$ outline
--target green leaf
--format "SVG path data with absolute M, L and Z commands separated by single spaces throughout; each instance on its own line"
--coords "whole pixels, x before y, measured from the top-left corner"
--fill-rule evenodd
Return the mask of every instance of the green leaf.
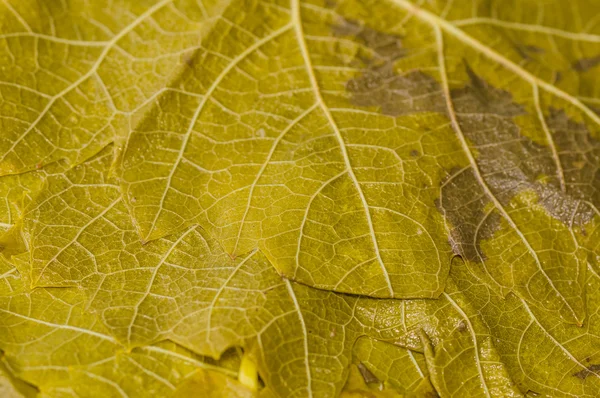
M 133 130 L 123 151 L 121 170 L 123 194 L 144 240 L 153 240 L 197 222 L 218 238 L 233 257 L 258 246 L 283 274 L 321 288 L 384 297 L 434 297 L 440 295 L 448 270 L 451 252 L 441 214 L 434 205 L 441 181 L 450 170 L 465 163 L 454 155 L 461 147 L 447 132 L 439 129 L 427 135 L 416 118 L 402 127 L 386 116 L 354 111 L 342 89 L 361 68 L 347 68 L 361 43 L 350 45 L 345 54 L 332 53 L 327 45 L 343 40 L 334 36 L 338 19 L 326 11 L 293 2 L 277 7 L 259 2 L 243 16 L 232 3 L 223 16 L 236 22 L 225 37 L 216 24 L 195 57 L 200 61 L 175 83 L 179 90 L 194 93 L 169 92 L 160 97 L 157 104 Z M 445 119 L 441 114 L 426 123 L 432 130 Z M 383 6 L 373 15 L 374 21 L 390 11 Z M 323 22 L 302 26 L 301 13 L 308 13 L 306 20 Z M 409 155 L 414 150 L 431 152 L 426 158 Z M 326 99 L 318 81 L 332 87 Z M 386 132 L 385 143 L 378 144 L 376 137 L 381 130 Z M 366 125 L 375 126 L 371 134 L 362 130 Z
M 0 6 L 0 216 L 0 390 L 6 396 L 194 396 L 326 397 L 347 396 L 598 396 L 600 389 L 600 343 L 597 328 L 600 255 L 600 32 L 595 24 L 600 5 L 596 0 L 471 2 L 399 0 L 144 0 L 43 2 L 5 0 Z

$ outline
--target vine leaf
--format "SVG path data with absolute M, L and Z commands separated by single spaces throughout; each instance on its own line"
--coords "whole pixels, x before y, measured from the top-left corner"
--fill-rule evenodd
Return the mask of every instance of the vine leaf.
M 210 394 L 315 397 L 368 395 L 513 396 L 599 396 L 597 322 L 600 261 L 600 35 L 597 2 L 579 0 L 478 2 L 397 0 L 151 0 L 42 2 L 5 0 L 0 3 L 0 315 L 0 389 L 15 396 L 90 396 L 188 395 L 199 385 L 215 385 Z

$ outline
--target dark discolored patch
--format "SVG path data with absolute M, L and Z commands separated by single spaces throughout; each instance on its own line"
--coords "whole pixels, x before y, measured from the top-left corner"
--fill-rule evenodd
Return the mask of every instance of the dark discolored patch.
M 539 202 L 552 217 L 561 221 L 565 224 L 569 226 L 575 225 L 582 226 L 591 220 L 594 215 L 593 209 L 577 200 L 573 197 L 553 187 L 539 184 L 534 186 L 535 191 L 538 195 Z
M 465 62 L 465 71 L 469 81 L 464 87 L 452 90 L 450 94 L 460 131 L 464 135 L 477 158 L 477 166 L 483 181 L 478 180 L 472 169 L 452 170 L 442 185 L 440 197 L 436 202 L 438 208 L 451 225 L 450 242 L 454 252 L 468 260 L 478 262 L 485 260 L 479 242 L 491 237 L 500 225 L 500 217 L 481 186 L 483 182 L 501 205 L 507 205 L 518 193 L 531 190 L 537 194 L 540 203 L 550 215 L 568 225 L 586 223 L 592 216 L 590 208 L 581 204 L 582 200 L 590 200 L 600 206 L 600 177 L 598 169 L 600 162 L 600 145 L 591 139 L 584 125 L 577 125 L 567 119 L 565 115 L 553 112 L 547 123 L 554 135 L 560 159 L 556 159 L 549 145 L 538 144 L 522 134 L 514 118 L 526 114 L 525 108 L 514 101 L 511 93 L 493 86 L 483 79 Z M 362 73 L 347 82 L 346 88 L 354 105 L 379 108 L 382 113 L 393 117 L 425 112 L 449 113 L 441 85 L 432 77 L 415 69 L 401 74 L 395 70 L 394 63 L 406 54 L 401 47 L 401 37 L 375 31 L 356 22 L 345 20 L 333 29 L 337 36 L 350 36 L 371 50 L 372 57 L 358 60 L 364 67 Z M 560 181 L 559 163 L 564 170 L 565 184 Z M 539 52 L 538 48 L 528 48 L 528 52 Z M 568 162 L 573 166 L 564 168 Z
M 563 77 L 563 75 L 561 71 L 554 71 L 552 81 L 553 84 L 557 84 L 561 82 Z
M 522 47 L 524 48 L 524 50 L 529 53 L 540 54 L 545 53 L 545 49 L 542 48 L 534 45 L 526 45 Z
M 572 64 L 572 68 L 576 71 L 580 72 L 584 72 L 595 67 L 600 64 L 600 55 L 596 55 L 598 56 L 587 58 L 583 58 L 578 60 Z
M 466 322 L 463 320 L 461 320 L 458 325 L 457 328 L 458 331 L 462 333 L 468 330 L 468 326 Z
M 188 52 L 181 55 L 181 62 L 186 65 L 190 68 L 193 69 L 195 66 L 195 52 L 191 51 L 193 52 Z
M 598 372 L 600 372 L 600 364 L 593 364 L 582 370 L 578 372 L 573 374 L 573 376 L 574 376 L 583 380 L 584 380 L 589 376 L 593 375 L 598 376 Z
M 359 363 L 357 366 L 366 384 L 376 383 L 380 383 L 380 381 L 363 363 Z
M 337 36 L 350 36 L 355 38 L 362 44 L 373 52 L 373 59 L 369 60 L 368 63 L 383 63 L 397 60 L 405 55 L 405 51 L 402 46 L 402 38 L 398 35 L 387 34 L 376 30 L 366 26 L 362 25 L 356 21 L 345 19 L 341 19 L 339 23 L 333 27 L 333 33 Z
M 335 35 L 352 37 L 372 52 L 371 57 L 361 60 L 364 67 L 364 72 L 347 82 L 346 89 L 352 95 L 351 100 L 354 105 L 368 107 L 379 107 L 382 113 L 391 116 L 397 116 L 419 112 L 426 112 L 430 111 L 445 112 L 445 105 L 441 88 L 433 78 L 417 71 L 410 72 L 405 75 L 398 75 L 394 69 L 394 63 L 407 54 L 402 45 L 402 40 L 401 36 L 384 33 L 350 20 L 343 20 L 333 28 Z
M 547 124 L 553 135 L 562 167 L 568 195 L 577 199 L 589 201 L 600 209 L 600 141 L 593 138 L 585 125 L 569 119 L 565 112 L 561 110 L 551 109 Z
M 594 214 L 589 207 L 581 204 L 583 198 L 593 198 L 599 191 L 598 165 L 600 161 L 600 152 L 593 153 L 589 132 L 582 130 L 580 139 L 573 139 L 574 125 L 565 126 L 551 117 L 548 124 L 554 133 L 557 147 L 567 149 L 559 156 L 560 164 L 564 165 L 568 158 L 578 166 L 585 156 L 587 164 L 594 165 L 576 175 L 571 170 L 565 171 L 566 191 L 562 189 L 556 160 L 548 146 L 538 144 L 522 134 L 513 118 L 525 113 L 524 107 L 514 103 L 511 94 L 490 85 L 474 73 L 467 63 L 465 68 L 470 81 L 468 85 L 451 93 L 458 122 L 462 132 L 477 155 L 478 168 L 485 183 L 502 205 L 506 205 L 518 193 L 528 190 L 536 192 L 540 203 L 550 215 L 568 225 L 575 224 L 582 225 L 589 221 Z M 492 236 L 499 226 L 500 216 L 495 212 L 490 212 L 491 202 L 485 195 L 473 173 L 469 171 L 460 176 L 450 177 L 444 182 L 438 207 L 453 226 L 451 233 L 451 243 L 456 252 L 469 260 L 479 262 L 485 259 L 479 243 Z M 588 181 L 584 188 L 579 186 L 582 181 Z M 567 140 L 571 145 L 564 145 Z
M 500 224 L 500 217 L 496 212 L 486 211 L 486 207 L 489 203 L 489 199 L 484 194 L 471 168 L 459 170 L 454 170 L 443 183 L 440 197 L 436 202 L 437 208 L 451 224 L 450 235 L 450 241 L 453 253 L 461 256 L 467 260 L 475 262 L 482 262 L 486 259 L 480 247 L 480 242 L 493 236 Z
M 421 112 L 445 112 L 445 104 L 440 87 L 434 79 L 418 71 L 411 72 L 404 76 L 398 75 L 394 72 L 392 64 L 386 64 L 380 67 L 368 69 L 363 75 L 351 80 L 347 84 L 347 89 L 352 95 L 352 101 L 354 105 L 369 107 L 374 106 L 379 108 L 383 114 L 391 116 L 398 116 Z
M 522 106 L 514 103 L 511 94 L 503 90 L 498 89 L 489 84 L 475 73 L 466 61 L 464 64 L 466 73 L 469 78 L 469 84 L 462 88 L 452 91 L 452 97 L 455 109 L 460 114 L 477 114 L 473 116 L 500 116 L 504 118 L 511 118 L 525 113 Z
M 584 209 L 578 205 L 582 195 L 575 196 L 563 191 L 560 183 L 557 162 L 548 146 L 538 144 L 521 134 L 520 129 L 514 122 L 513 118 L 525 113 L 524 108 L 514 103 L 510 93 L 493 87 L 473 73 L 467 65 L 467 73 L 470 79 L 470 84 L 451 93 L 461 130 L 478 154 L 478 165 L 482 176 L 494 196 L 505 206 L 515 195 L 526 190 L 532 190 L 538 195 L 540 204 L 555 218 L 568 225 L 573 218 L 576 211 Z M 581 221 L 589 220 L 591 213 L 586 217 L 577 217 Z M 583 181 L 577 177 L 577 183 Z
M 525 114 L 524 108 L 513 102 L 511 94 L 490 85 L 474 73 L 467 63 L 465 68 L 470 81 L 468 85 L 451 93 L 457 120 L 462 132 L 477 155 L 477 163 L 481 176 L 493 195 L 504 206 L 516 195 L 526 190 L 533 191 L 537 194 L 540 203 L 550 215 L 568 225 L 574 224 L 583 225 L 593 217 L 592 209 L 580 202 L 585 199 L 597 204 L 600 200 L 600 143 L 594 142 L 584 125 L 577 125 L 569 121 L 563 113 L 552 112 L 547 124 L 554 134 L 555 143 L 560 150 L 558 162 L 562 165 L 566 190 L 562 188 L 559 178 L 558 163 L 549 147 L 538 144 L 522 134 L 513 117 Z M 442 194 L 438 206 L 452 225 L 451 240 L 455 253 L 463 255 L 466 259 L 479 262 L 485 259 L 479 246 L 481 241 L 490 237 L 499 226 L 499 216 L 494 212 L 484 210 L 490 204 L 474 175 L 470 172 L 446 181 L 442 187 Z M 571 168 L 565 169 L 565 164 L 573 164 Z
M 521 58 L 526 61 L 530 61 L 534 59 L 535 55 L 542 54 L 546 51 L 544 49 L 533 45 L 523 45 L 519 43 L 514 45 L 515 49 Z
M 536 176 L 552 167 L 552 162 L 539 162 L 546 150 L 520 134 L 519 128 L 513 121 L 514 117 L 526 113 L 521 106 L 513 102 L 510 93 L 494 88 L 482 79 L 465 62 L 465 69 L 470 81 L 468 85 L 451 93 L 458 122 L 462 132 L 476 152 L 479 170 L 490 190 L 501 203 L 506 204 L 517 193 L 529 187 Z M 451 235 L 452 245 L 456 253 L 471 261 L 478 262 L 484 261 L 485 257 L 480 247 L 482 241 L 491 237 L 500 225 L 500 217 L 485 194 L 471 168 L 452 174 L 443 184 L 438 207 L 452 225 Z
M 410 156 L 415 157 L 419 156 L 419 152 L 418 150 L 414 150 L 414 149 L 410 151 Z

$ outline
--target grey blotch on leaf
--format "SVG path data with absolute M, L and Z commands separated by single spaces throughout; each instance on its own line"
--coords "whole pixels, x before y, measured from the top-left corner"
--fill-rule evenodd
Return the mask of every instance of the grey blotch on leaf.
M 587 368 L 573 374 L 573 376 L 574 376 L 583 380 L 584 380 L 589 376 L 593 375 L 598 376 L 598 372 L 600 372 L 600 364 L 594 364 L 587 367 Z
M 467 260 L 475 262 L 483 262 L 486 258 L 479 244 L 485 240 L 491 238 L 500 225 L 500 215 L 496 212 L 486 211 L 489 200 L 482 191 L 472 169 L 468 168 L 460 170 L 453 170 L 442 186 L 440 198 L 436 202 L 437 208 L 451 224 L 450 235 L 450 242 L 454 253 L 462 256 Z
M 518 194 L 525 191 L 535 191 L 541 204 L 551 216 L 570 226 L 574 224 L 583 225 L 591 220 L 594 212 L 581 201 L 588 201 L 600 208 L 600 144 L 592 138 L 586 127 L 570 121 L 564 113 L 552 110 L 546 124 L 553 134 L 565 180 L 564 191 L 560 181 L 558 165 L 549 146 L 536 143 L 522 133 L 514 118 L 526 114 L 525 108 L 515 102 L 509 92 L 495 87 L 485 81 L 465 62 L 465 71 L 469 81 L 465 86 L 450 91 L 459 127 L 473 150 L 481 176 L 491 192 L 504 207 Z M 377 108 L 382 114 L 395 117 L 419 113 L 434 112 L 447 115 L 448 111 L 442 88 L 434 78 L 418 70 L 398 72 L 395 67 L 396 62 L 407 54 L 400 36 L 381 32 L 353 21 L 343 20 L 333 28 L 335 36 L 350 37 L 371 51 L 370 58 L 359 56 L 362 72 L 348 81 L 346 87 L 351 103 L 356 106 Z M 484 192 L 471 168 L 460 171 L 448 170 L 449 177 L 442 183 L 441 194 L 436 205 L 451 225 L 450 241 L 455 252 L 469 260 L 480 262 L 485 258 L 478 243 L 490 237 L 500 226 L 500 218 Z
M 547 119 L 547 124 L 553 135 L 558 151 L 558 155 L 561 162 L 569 195 L 578 199 L 588 201 L 600 208 L 600 141 L 593 137 L 585 124 L 579 123 L 570 119 L 564 111 L 551 108 L 549 117 Z
M 363 107 L 378 107 L 384 115 L 397 116 L 420 112 L 427 112 L 431 111 L 444 112 L 445 104 L 439 84 L 432 78 L 418 71 L 412 71 L 404 75 L 397 74 L 393 67 L 396 61 L 406 56 L 406 51 L 402 45 L 402 38 L 398 35 L 384 33 L 350 20 L 342 19 L 340 23 L 332 28 L 335 36 L 349 36 L 371 51 L 371 57 L 360 59 L 364 72 L 347 82 L 346 89 L 351 95 L 351 102 L 355 105 Z
M 598 55 L 593 57 L 587 58 L 583 58 L 576 61 L 572 64 L 572 66 L 575 71 L 582 72 L 588 71 L 588 70 L 593 68 L 600 64 L 600 55 Z
M 514 122 L 514 117 L 525 114 L 524 108 L 514 102 L 510 93 L 491 86 L 465 65 L 471 83 L 460 89 L 453 90 L 451 94 L 460 128 L 477 154 L 477 163 L 482 177 L 494 196 L 504 206 L 519 193 L 529 190 L 537 194 L 539 202 L 551 216 L 569 226 L 573 223 L 581 225 L 590 221 L 594 214 L 589 207 L 581 205 L 581 200 L 585 199 L 598 203 L 598 188 L 593 186 L 600 184 L 600 180 L 593 177 L 598 173 L 597 166 L 577 175 L 570 169 L 565 169 L 569 157 L 581 161 L 581 157 L 590 157 L 594 143 L 585 126 L 580 126 L 580 135 L 573 134 L 576 126 L 568 122 L 564 114 L 560 115 L 552 111 L 547 123 L 559 152 L 559 161 L 565 177 L 565 192 L 561 188 L 557 163 L 548 145 L 538 144 L 522 134 L 520 127 Z M 469 177 L 444 184 L 440 206 L 450 221 L 461 233 L 465 257 L 472 260 L 479 249 L 477 245 L 500 225 L 494 214 L 487 212 L 483 219 L 483 208 L 490 202 L 486 196 L 468 208 L 463 203 L 473 203 L 479 182 Z M 600 164 L 597 154 L 595 160 L 588 159 L 589 165 Z M 462 183 L 462 189 L 456 189 Z M 584 181 L 585 187 L 579 186 Z M 572 142 L 574 136 L 579 137 Z M 595 147 L 600 149 L 596 141 Z
M 359 363 L 357 366 L 366 384 L 376 383 L 380 383 L 380 381 L 363 363 Z

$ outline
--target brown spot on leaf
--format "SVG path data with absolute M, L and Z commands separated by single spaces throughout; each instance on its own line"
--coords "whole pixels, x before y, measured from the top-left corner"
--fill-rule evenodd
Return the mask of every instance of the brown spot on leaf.
M 367 70 L 364 74 L 348 82 L 347 89 L 352 95 L 353 104 L 366 107 L 378 106 L 383 114 L 391 116 L 400 116 L 417 112 L 444 111 L 445 107 L 443 99 L 440 95 L 439 86 L 432 78 L 418 71 L 411 72 L 404 76 L 398 75 L 394 72 L 392 64 L 387 64 L 380 67 Z
M 562 80 L 563 76 L 562 72 L 560 71 L 556 71 L 553 73 L 553 77 L 552 82 L 553 84 L 557 84 Z
M 380 381 L 363 363 L 359 363 L 357 366 L 366 384 L 376 383 L 380 383 Z
M 333 28 L 336 36 L 351 36 L 361 44 L 372 51 L 371 58 L 361 60 L 364 67 L 363 73 L 347 82 L 346 89 L 352 96 L 352 103 L 358 106 L 371 107 L 379 107 L 382 113 L 391 116 L 398 116 L 411 113 L 433 111 L 444 112 L 445 106 L 440 85 L 434 79 L 418 71 L 409 72 L 405 75 L 400 75 L 395 72 L 394 67 L 395 62 L 406 55 L 406 51 L 402 46 L 402 40 L 400 36 L 381 32 L 353 21 L 344 20 Z
M 538 54 L 546 52 L 544 51 L 546 50 L 542 48 L 534 45 L 526 45 L 523 47 L 527 52 L 532 53 L 536 53 Z
M 194 52 L 188 52 L 181 55 L 181 61 L 190 68 L 193 69 L 195 65 L 195 63 Z
M 572 64 L 573 69 L 576 71 L 580 72 L 584 72 L 595 67 L 596 66 L 600 64 L 600 55 L 596 55 L 598 56 L 587 58 L 583 58 L 578 60 Z
M 402 46 L 402 38 L 398 35 L 384 33 L 363 25 L 353 20 L 342 19 L 341 22 L 333 27 L 333 33 L 337 36 L 350 36 L 354 37 L 366 47 L 372 50 L 374 54 L 374 60 L 367 61 L 371 63 L 376 62 L 388 62 L 397 60 L 405 55 L 405 51 Z
M 592 218 L 591 208 L 580 205 L 580 199 L 592 197 L 600 189 L 592 187 L 600 183 L 600 178 L 596 178 L 597 168 L 592 167 L 585 170 L 586 175 L 574 175 L 574 170 L 565 170 L 567 192 L 562 192 L 556 160 L 548 146 L 538 144 L 522 134 L 513 118 L 525 113 L 524 107 L 514 103 L 511 94 L 490 85 L 473 72 L 469 65 L 465 65 L 470 84 L 451 93 L 457 117 L 461 130 L 477 154 L 477 162 L 482 177 L 492 193 L 505 206 L 517 194 L 527 190 L 534 191 L 538 196 L 539 202 L 550 215 L 568 225 L 573 221 L 581 226 Z M 485 259 L 480 247 L 480 242 L 490 237 L 499 226 L 500 219 L 496 212 L 490 212 L 490 201 L 484 194 L 471 170 L 444 181 L 442 193 L 438 206 L 452 225 L 451 240 L 456 253 L 464 255 L 466 259 L 479 262 Z M 575 161 L 581 161 L 580 156 L 590 156 L 590 136 L 586 129 L 581 139 L 580 147 L 575 148 L 573 144 L 568 145 L 569 149 L 559 155 L 561 164 L 569 163 L 568 157 L 576 157 Z M 563 134 L 558 133 L 560 124 L 551 118 L 547 122 L 550 129 L 555 131 L 556 146 L 566 149 L 565 140 L 573 139 L 574 126 L 562 126 Z M 600 164 L 600 159 L 589 159 L 589 164 Z M 579 187 L 579 182 L 588 181 L 586 188 Z M 573 193 L 587 188 L 587 193 Z
M 442 186 L 442 194 L 436 203 L 439 210 L 451 224 L 450 241 L 453 252 L 467 260 L 475 262 L 483 262 L 485 256 L 480 246 L 481 241 L 491 238 L 500 225 L 500 217 L 498 213 L 489 211 L 486 207 L 489 201 L 482 191 L 476 178 L 471 168 L 461 170 L 455 170 L 444 182 Z
M 487 107 L 491 103 L 491 99 L 488 94 L 490 90 L 486 82 L 482 79 L 476 74 L 465 60 L 463 60 L 466 72 L 469 78 L 470 83 L 467 87 L 472 95 L 477 99 L 482 106 Z
M 506 204 L 516 194 L 532 185 L 536 177 L 542 173 L 555 175 L 554 171 L 546 172 L 552 163 L 539 163 L 540 153 L 545 153 L 544 148 L 535 145 L 527 138 L 521 135 L 518 127 L 514 122 L 513 118 L 526 112 L 521 106 L 514 103 L 510 93 L 491 86 L 474 72 L 466 62 L 465 70 L 469 79 L 469 85 L 451 92 L 458 122 L 462 132 L 478 154 L 477 162 L 481 174 L 491 191 L 501 203 Z M 484 240 L 490 238 L 499 227 L 500 218 L 482 189 L 472 169 L 470 168 L 454 172 L 444 181 L 438 207 L 451 224 L 451 241 L 454 251 L 470 261 L 481 262 L 486 259 L 479 245 Z
M 467 65 L 467 72 L 471 83 L 465 87 L 451 92 L 461 130 L 478 154 L 478 165 L 482 176 L 495 197 L 504 205 L 517 194 L 526 190 L 532 190 L 538 195 L 539 201 L 553 217 L 567 224 L 572 220 L 575 213 L 583 209 L 579 204 L 580 195 L 573 196 L 570 191 L 563 192 L 560 185 L 556 160 L 548 146 L 538 144 L 521 134 L 519 126 L 515 124 L 514 117 L 525 113 L 524 108 L 514 103 L 510 93 L 493 87 L 473 73 Z M 550 119 L 547 123 L 551 129 L 558 123 Z M 584 222 L 590 218 L 591 214 L 577 218 Z M 538 180 L 539 175 L 547 176 L 543 181 Z M 581 147 L 576 153 L 586 153 Z M 575 178 L 575 184 L 583 180 Z M 561 165 L 566 160 L 561 158 Z M 562 147 L 557 141 L 557 146 Z
M 514 101 L 511 93 L 491 85 L 465 61 L 464 66 L 468 81 L 467 85 L 450 91 L 458 124 L 474 153 L 482 179 L 496 199 L 505 206 L 518 194 L 525 191 L 533 191 L 550 215 L 568 225 L 574 222 L 580 225 L 591 219 L 591 210 L 580 203 L 585 198 L 600 207 L 600 144 L 592 138 L 584 125 L 578 125 L 569 120 L 564 113 L 552 112 L 546 123 L 554 135 L 565 179 L 565 191 L 562 186 L 557 162 L 549 145 L 538 144 L 523 134 L 514 119 L 526 113 L 525 108 Z M 395 117 L 417 113 L 432 112 L 447 114 L 446 100 L 440 84 L 432 77 L 418 70 L 397 72 L 395 62 L 406 55 L 400 36 L 380 32 L 353 21 L 344 20 L 333 32 L 340 36 L 350 36 L 372 51 L 369 59 L 357 58 L 363 66 L 362 72 L 347 82 L 346 88 L 354 105 L 378 108 L 382 114 Z M 451 225 L 450 240 L 454 253 L 477 263 L 486 259 L 480 247 L 480 242 L 491 237 L 500 226 L 500 217 L 471 168 L 451 170 L 450 175 L 442 184 L 441 195 L 435 204 Z M 524 50 L 532 53 L 543 51 L 533 47 Z
M 468 330 L 468 326 L 466 322 L 463 320 L 461 320 L 458 325 L 457 328 L 458 331 L 462 333 Z
M 583 380 L 584 380 L 589 376 L 594 375 L 598 376 L 598 372 L 600 372 L 600 364 L 593 364 L 582 370 L 578 372 L 573 374 L 573 376 L 574 376 Z
M 563 167 L 563 171 L 567 188 L 567 192 L 571 197 L 582 200 L 587 200 L 600 208 L 600 141 L 592 137 L 590 132 L 584 124 L 573 121 L 561 110 L 551 109 L 547 122 L 549 128 L 554 136 L 559 158 Z
M 517 51 L 523 60 L 528 61 L 532 60 L 536 54 L 541 54 L 545 52 L 546 51 L 542 48 L 538 47 L 534 45 L 524 45 L 519 43 L 514 45 L 515 50 Z
M 469 78 L 469 84 L 460 89 L 453 90 L 452 97 L 455 107 L 459 117 L 463 114 L 467 114 L 468 117 L 475 113 L 475 116 L 488 117 L 490 116 L 495 117 L 500 116 L 504 118 L 511 118 L 525 113 L 523 107 L 513 102 L 512 95 L 504 90 L 498 89 L 489 84 L 472 70 L 468 63 L 465 62 L 465 70 Z

